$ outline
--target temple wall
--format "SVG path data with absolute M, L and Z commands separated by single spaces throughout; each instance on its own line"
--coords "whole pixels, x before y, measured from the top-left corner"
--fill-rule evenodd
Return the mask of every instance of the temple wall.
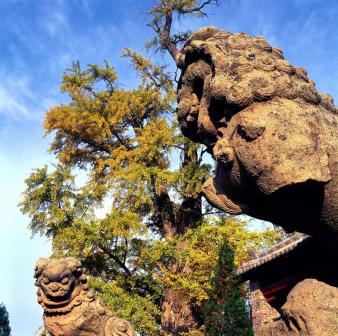
M 277 310 L 272 307 L 266 300 L 261 290 L 260 290 L 258 281 L 250 282 L 250 291 L 251 311 L 253 324 L 254 334 L 256 336 L 260 336 L 259 331 L 262 326 L 267 323 L 280 319 L 280 315 Z

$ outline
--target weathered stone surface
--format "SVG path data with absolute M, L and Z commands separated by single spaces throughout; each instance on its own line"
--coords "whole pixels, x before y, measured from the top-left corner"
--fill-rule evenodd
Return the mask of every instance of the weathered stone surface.
M 115 316 L 106 308 L 100 298 L 96 298 L 87 283 L 87 278 L 83 273 L 83 269 L 80 262 L 74 258 L 54 259 L 40 258 L 36 265 L 35 273 L 38 301 L 44 310 L 44 321 L 45 329 L 53 336 L 88 336 L 92 335 L 103 336 L 135 336 L 137 335 L 130 324 L 126 321 Z
M 205 195 L 212 204 L 224 211 L 233 214 L 244 213 L 279 225 L 290 231 L 297 230 L 317 237 L 337 247 L 338 236 L 338 113 L 331 97 L 317 92 L 314 82 L 308 78 L 305 68 L 293 66 L 284 59 L 282 51 L 269 45 L 262 36 L 252 37 L 244 33 L 232 34 L 213 27 L 205 27 L 192 34 L 177 56 L 177 63 L 182 69 L 178 93 L 178 116 L 181 128 L 184 134 L 194 141 L 205 144 L 217 162 L 216 176 L 207 180 L 204 186 Z
M 258 332 L 258 336 L 284 336 L 288 335 L 295 336 L 331 336 L 338 335 L 338 289 L 321 282 L 314 279 L 306 279 L 295 286 L 291 291 L 288 296 L 286 304 L 282 307 L 281 318 L 280 320 L 266 324 Z

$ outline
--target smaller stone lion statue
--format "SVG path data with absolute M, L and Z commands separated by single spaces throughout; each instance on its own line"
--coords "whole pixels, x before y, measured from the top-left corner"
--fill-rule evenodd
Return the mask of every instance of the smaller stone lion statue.
M 60 259 L 48 258 L 40 258 L 36 264 L 34 277 L 37 279 L 35 284 L 38 288 L 37 295 L 37 299 L 44 311 L 44 321 L 45 329 L 53 336 L 88 336 L 92 335 L 105 336 L 136 336 L 136 333 L 130 324 L 126 321 L 117 317 L 105 307 L 101 299 L 95 297 L 87 282 L 87 278 L 83 273 L 83 269 L 80 261 L 74 258 L 69 257 Z

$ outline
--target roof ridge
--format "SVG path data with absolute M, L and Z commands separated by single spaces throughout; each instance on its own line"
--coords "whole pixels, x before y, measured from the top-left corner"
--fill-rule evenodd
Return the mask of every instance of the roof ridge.
M 301 233 L 296 233 L 271 247 L 258 253 L 257 256 L 248 261 L 241 266 L 237 269 L 236 274 L 239 275 L 243 274 L 248 271 L 268 262 L 278 257 L 286 254 L 294 249 L 299 244 L 305 240 L 306 240 L 311 236 Z

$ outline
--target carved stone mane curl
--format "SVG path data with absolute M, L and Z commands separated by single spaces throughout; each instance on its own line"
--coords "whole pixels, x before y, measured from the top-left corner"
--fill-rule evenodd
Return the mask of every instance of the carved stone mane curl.
M 203 85 L 207 91 L 206 94 L 215 100 L 207 103 L 217 105 L 217 101 L 224 101 L 231 106 L 233 113 L 255 102 L 270 100 L 276 97 L 291 99 L 302 99 L 305 103 L 313 105 L 321 105 L 330 112 L 337 113 L 331 95 L 318 93 L 314 82 L 308 78 L 307 71 L 302 67 L 295 67 L 285 60 L 281 49 L 271 47 L 263 36 L 250 37 L 247 33 L 230 33 L 214 27 L 204 27 L 192 34 L 184 46 L 178 53 L 176 59 L 177 65 L 184 71 L 181 78 L 184 82 L 179 84 L 179 120 L 184 133 L 189 128 L 196 129 L 197 118 L 191 111 L 191 93 L 195 92 L 199 101 L 198 92 L 202 95 Z M 199 60 L 192 69 L 187 66 L 197 60 Z M 193 132 L 189 132 L 190 137 L 194 136 Z M 207 73 L 211 74 L 208 79 Z

